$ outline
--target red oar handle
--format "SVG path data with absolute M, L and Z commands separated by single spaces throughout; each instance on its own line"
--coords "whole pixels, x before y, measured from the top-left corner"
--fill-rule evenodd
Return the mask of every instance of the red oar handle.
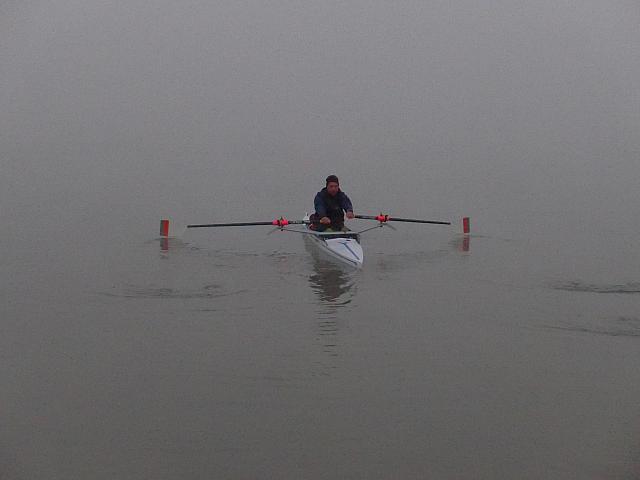
M 375 216 L 359 215 L 355 215 L 355 218 L 361 219 L 365 219 L 376 220 L 382 223 L 391 221 L 402 222 L 416 223 L 433 224 L 450 225 L 450 222 L 413 219 L 394 217 L 387 215 L 380 214 L 380 215 Z
M 390 219 L 389 215 L 385 215 L 381 214 L 376 216 L 360 215 L 354 215 L 354 218 L 361 219 L 365 219 L 376 220 L 382 223 L 389 221 Z

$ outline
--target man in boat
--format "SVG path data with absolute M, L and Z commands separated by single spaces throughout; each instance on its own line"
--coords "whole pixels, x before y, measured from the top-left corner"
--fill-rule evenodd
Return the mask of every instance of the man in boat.
M 339 186 L 339 178 L 335 175 L 329 175 L 326 179 L 326 187 L 316 194 L 314 201 L 315 213 L 310 216 L 310 228 L 317 231 L 323 231 L 329 228 L 334 231 L 340 231 L 344 229 L 344 212 L 349 220 L 354 218 L 352 202 L 346 194 L 342 192 Z

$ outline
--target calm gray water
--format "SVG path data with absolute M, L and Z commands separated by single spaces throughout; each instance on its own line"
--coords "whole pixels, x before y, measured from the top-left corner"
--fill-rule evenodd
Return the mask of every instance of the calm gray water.
M 640 60 L 638 56 L 640 10 L 633 2 L 386 2 L 324 2 L 316 5 L 287 2 L 133 2 L 117 5 L 64 1 L 6 2 L 0 6 L 0 51 L 3 81 L 0 99 L 0 406 L 0 479 L 342 478 L 347 479 L 629 479 L 640 478 L 640 264 L 637 243 L 640 212 Z M 365 267 L 353 271 L 321 256 L 296 234 L 266 228 L 184 231 L 185 224 L 302 217 L 327 174 L 338 173 L 358 212 L 453 221 L 452 227 L 405 224 L 364 233 Z M 160 218 L 171 218 L 174 236 L 163 246 L 157 236 Z M 462 216 L 471 216 L 473 233 L 466 243 L 460 233 Z M 352 221 L 354 230 L 372 225 L 363 221 Z

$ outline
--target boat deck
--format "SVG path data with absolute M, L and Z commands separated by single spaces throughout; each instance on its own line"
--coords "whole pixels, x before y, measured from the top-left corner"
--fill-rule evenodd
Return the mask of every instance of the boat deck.
M 328 238 L 332 239 L 337 238 L 346 238 L 353 239 L 360 242 L 360 234 L 356 232 L 348 231 L 350 230 L 342 231 L 335 231 L 328 229 L 321 232 L 308 228 L 308 232 L 318 237 L 323 238 Z

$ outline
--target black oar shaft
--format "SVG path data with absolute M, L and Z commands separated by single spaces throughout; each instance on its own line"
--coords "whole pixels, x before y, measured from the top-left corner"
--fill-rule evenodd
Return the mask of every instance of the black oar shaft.
M 224 227 L 230 227 L 253 226 L 284 226 L 292 224 L 302 224 L 309 223 L 302 220 L 281 220 L 281 224 L 277 221 L 257 222 L 246 222 L 224 223 L 199 224 L 187 225 L 187 228 L 201 228 Z
M 437 224 L 446 225 L 450 225 L 451 223 L 452 222 L 436 221 L 423 220 L 415 219 L 409 219 L 393 217 L 389 217 L 389 220 L 392 221 L 408 222 L 413 223 Z
M 364 215 L 355 215 L 355 218 L 362 219 L 378 220 L 382 222 L 391 221 L 403 222 L 414 223 L 433 224 L 450 225 L 450 222 L 438 221 L 423 220 L 417 219 L 409 219 L 405 218 L 393 217 L 385 215 L 374 216 Z
M 218 227 L 249 226 L 272 225 L 272 222 L 239 222 L 235 223 L 223 223 L 201 224 L 187 225 L 187 228 L 205 228 Z

